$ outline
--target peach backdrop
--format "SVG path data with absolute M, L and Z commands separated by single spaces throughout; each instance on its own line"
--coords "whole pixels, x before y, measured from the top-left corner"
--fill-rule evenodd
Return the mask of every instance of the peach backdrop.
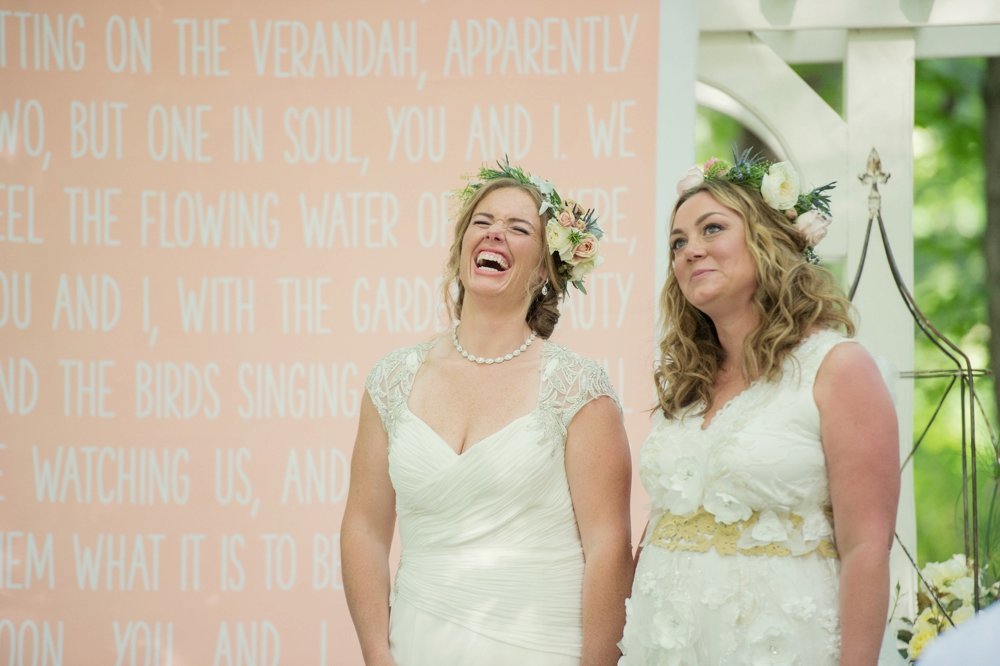
M 197 665 L 360 664 L 360 655 L 345 605 L 339 564 L 339 527 L 349 479 L 349 462 L 365 374 L 388 350 L 427 338 L 445 327 L 439 284 L 450 231 L 448 194 L 480 166 L 503 156 L 555 182 L 560 191 L 598 209 L 605 232 L 605 264 L 589 279 L 589 295 L 571 294 L 554 339 L 603 362 L 622 397 L 633 450 L 647 431 L 655 309 L 653 241 L 658 7 L 653 1 L 472 4 L 453 0 L 388 2 L 16 2 L 0 5 L 0 663 Z M 636 478 L 634 508 L 638 530 L 646 506 Z

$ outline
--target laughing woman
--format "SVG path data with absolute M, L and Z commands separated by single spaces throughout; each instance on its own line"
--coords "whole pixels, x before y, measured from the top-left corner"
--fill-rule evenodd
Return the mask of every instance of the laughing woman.
M 599 232 L 593 214 L 559 197 L 551 184 L 506 163 L 484 170 L 465 188 L 447 268 L 446 292 L 456 323 L 449 333 L 392 353 L 378 362 L 368 377 L 352 463 L 351 484 L 342 527 L 342 561 L 346 595 L 366 663 L 406 666 L 459 664 L 541 666 L 615 663 L 624 617 L 624 600 L 630 584 L 630 456 L 618 402 L 606 374 L 593 362 L 547 340 L 559 319 L 558 302 L 572 284 L 578 287 L 597 262 Z M 390 587 L 389 554 L 396 519 L 403 549 L 395 583 Z

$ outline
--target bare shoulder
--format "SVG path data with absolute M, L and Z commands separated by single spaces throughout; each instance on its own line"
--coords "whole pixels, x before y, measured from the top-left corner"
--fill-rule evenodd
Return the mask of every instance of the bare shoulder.
M 860 344 L 853 341 L 846 341 L 836 345 L 829 351 L 821 364 L 816 379 L 815 390 L 817 400 L 821 405 L 824 400 L 846 393 L 867 394 L 872 391 L 880 393 L 887 390 L 881 373 L 872 355 Z

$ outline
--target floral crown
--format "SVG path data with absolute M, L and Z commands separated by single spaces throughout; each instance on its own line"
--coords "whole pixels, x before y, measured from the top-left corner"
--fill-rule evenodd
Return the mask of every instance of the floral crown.
M 584 278 L 604 260 L 599 254 L 599 242 L 604 233 L 597 223 L 597 216 L 593 209 L 585 209 L 576 202 L 561 197 L 551 182 L 530 174 L 517 166 L 512 166 L 506 156 L 503 162 L 497 162 L 497 168 L 480 168 L 476 179 L 471 180 L 458 194 L 463 205 L 467 205 L 479 189 L 490 181 L 506 178 L 537 189 L 542 199 L 538 214 L 542 215 L 547 211 L 551 212 L 545 231 L 549 249 L 555 261 L 561 292 L 567 294 L 567 285 L 571 284 L 585 294 Z
M 713 156 L 703 164 L 692 167 L 678 183 L 677 190 L 679 195 L 700 185 L 707 180 L 727 181 L 759 194 L 770 207 L 784 214 L 793 224 L 794 228 L 807 244 L 804 254 L 807 261 L 812 264 L 818 264 L 820 259 L 813 248 L 825 237 L 831 221 L 828 191 L 834 188 L 835 182 L 820 186 L 807 193 L 801 193 L 799 177 L 790 162 L 771 163 L 762 156 L 748 149 L 740 153 L 735 151 L 733 164 Z

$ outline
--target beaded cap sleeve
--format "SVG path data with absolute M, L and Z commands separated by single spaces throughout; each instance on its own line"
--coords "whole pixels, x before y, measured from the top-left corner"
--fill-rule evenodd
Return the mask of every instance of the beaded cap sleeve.
M 371 370 L 365 382 L 365 387 L 380 416 L 384 429 L 391 435 L 400 411 L 404 408 L 416 373 L 428 351 L 433 345 L 433 340 L 421 344 L 394 350 L 378 361 Z
M 555 343 L 547 342 L 543 354 L 541 374 L 541 391 L 539 401 L 539 408 L 557 418 L 563 430 L 565 430 L 579 410 L 590 401 L 602 396 L 611 397 L 621 413 L 621 404 L 605 370 L 595 362 Z

